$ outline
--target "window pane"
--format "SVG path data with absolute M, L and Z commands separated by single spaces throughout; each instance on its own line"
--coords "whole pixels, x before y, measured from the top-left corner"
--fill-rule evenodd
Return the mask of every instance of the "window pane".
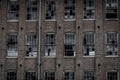
M 36 20 L 37 18 L 37 0 L 27 0 L 27 20 Z
M 19 12 L 19 8 L 18 1 L 16 0 L 9 0 L 8 3 L 8 19 L 11 20 L 17 20 L 19 15 L 18 10 Z
M 45 52 L 45 56 L 55 56 L 56 54 L 56 47 L 55 38 L 55 34 L 53 33 L 47 33 L 46 36 L 46 43 L 45 47 L 46 45 Z
M 92 71 L 85 71 L 84 74 L 84 80 L 94 80 L 94 72 Z
M 117 16 L 118 8 L 117 10 L 118 4 L 117 0 L 106 0 L 106 18 L 109 19 L 113 19 L 119 17 Z
M 17 40 L 17 34 L 11 34 L 7 36 L 7 56 L 11 56 L 12 57 L 17 56 L 18 53 L 17 48 L 18 41 Z
M 75 0 L 64 0 L 64 18 L 67 19 L 75 19 Z
M 94 19 L 95 17 L 95 1 L 93 0 L 83 0 L 84 6 L 84 19 Z
M 36 76 L 36 72 L 26 72 L 26 77 L 25 75 L 26 80 L 37 80 Z
M 95 42 L 94 37 L 94 33 L 92 32 L 86 32 L 84 35 L 83 43 L 84 47 L 84 55 L 87 56 L 94 56 L 95 54 L 95 44 L 94 40 Z
M 65 56 L 75 56 L 75 37 L 74 33 L 67 33 L 65 34 L 64 43 L 64 50 Z
M 107 51 L 107 55 L 117 55 L 118 47 L 118 41 L 117 32 L 107 32 L 106 35 L 106 45 Z
M 74 72 L 65 72 L 64 75 L 64 80 L 74 80 Z
M 114 71 L 111 71 L 107 72 L 107 80 L 118 80 L 118 72 Z
M 37 55 L 37 39 L 36 34 L 32 33 L 31 34 L 27 34 L 26 37 L 26 56 L 29 57 L 36 57 Z
M 17 76 L 16 72 L 7 72 L 7 76 L 6 80 L 17 80 Z
M 45 80 L 55 80 L 55 72 L 45 72 Z
M 55 0 L 46 0 L 46 19 L 55 19 L 56 15 L 56 5 Z

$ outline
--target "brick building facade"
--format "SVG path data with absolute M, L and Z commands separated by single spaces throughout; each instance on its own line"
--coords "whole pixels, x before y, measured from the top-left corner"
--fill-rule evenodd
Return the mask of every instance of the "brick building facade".
M 0 40 L 0 80 L 119 80 L 120 78 L 120 38 L 120 0 L 0 0 L 0 35 L 1 33 Z

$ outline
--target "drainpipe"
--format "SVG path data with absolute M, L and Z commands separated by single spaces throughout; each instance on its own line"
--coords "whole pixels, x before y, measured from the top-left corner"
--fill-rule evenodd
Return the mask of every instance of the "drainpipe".
M 38 33 L 37 31 L 38 37 L 38 49 L 37 47 L 38 51 L 38 54 L 37 52 L 38 56 L 37 58 L 38 62 L 37 60 L 38 64 L 37 62 L 38 71 L 38 73 L 37 77 L 38 75 L 38 80 L 41 80 L 41 53 L 40 55 L 41 48 L 40 50 L 41 46 L 40 48 L 41 42 L 41 0 L 38 0 L 38 28 L 37 29 Z

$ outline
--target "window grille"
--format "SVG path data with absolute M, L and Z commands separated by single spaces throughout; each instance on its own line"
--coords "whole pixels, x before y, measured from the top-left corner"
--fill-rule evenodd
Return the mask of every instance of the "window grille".
M 84 45 L 84 55 L 87 56 L 94 56 L 95 54 L 95 46 L 94 33 L 92 32 L 85 32 L 84 37 L 83 43 Z
M 46 0 L 46 19 L 55 19 L 56 17 L 56 5 L 55 0 Z
M 37 80 L 36 76 L 36 72 L 26 72 L 25 78 L 27 78 L 24 80 Z
M 95 17 L 95 1 L 93 0 L 83 0 L 84 6 L 84 19 L 94 19 Z
M 37 0 L 27 0 L 27 20 L 36 20 L 37 18 Z
M 47 33 L 46 36 L 46 43 L 45 56 L 55 56 L 56 54 L 56 47 L 55 38 L 55 34 L 53 33 Z
M 64 43 L 64 50 L 65 56 L 75 56 L 75 37 L 74 33 L 67 33 L 65 34 Z
M 118 13 L 117 15 L 118 11 L 118 1 L 116 0 L 106 0 L 106 18 L 109 19 L 114 19 L 118 17 Z
M 16 57 L 18 54 L 18 49 L 17 51 L 18 46 L 17 48 L 18 40 L 17 42 L 18 38 L 17 40 L 17 34 L 10 34 L 8 35 L 7 36 L 7 56 L 10 57 Z
M 118 47 L 118 39 L 117 35 L 118 37 L 117 32 L 107 32 L 106 37 L 106 45 L 107 51 L 107 55 L 117 55 Z
M 64 19 L 75 19 L 75 0 L 64 0 Z
M 36 57 L 37 55 L 37 39 L 36 34 L 32 33 L 34 34 L 27 34 L 26 37 L 26 56 L 29 57 Z
M 15 72 L 7 72 L 7 76 L 6 80 L 17 80 L 17 73 Z
M 85 71 L 84 74 L 84 80 L 95 80 L 94 77 L 94 72 L 92 71 Z
M 49 72 L 45 72 L 45 80 L 55 80 L 55 72 L 47 71 Z
M 18 20 L 19 12 L 19 7 L 18 0 L 9 0 L 8 3 L 8 20 Z
M 108 71 L 107 74 L 107 80 L 118 80 L 118 72 L 116 71 Z
M 64 80 L 74 80 L 75 78 L 74 72 L 65 72 L 64 75 Z

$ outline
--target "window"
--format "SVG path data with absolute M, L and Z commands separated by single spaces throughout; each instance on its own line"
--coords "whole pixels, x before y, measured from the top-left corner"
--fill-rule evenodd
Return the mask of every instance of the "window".
M 85 71 L 84 74 L 84 80 L 94 80 L 94 72 L 92 71 Z
M 116 0 L 106 0 L 106 18 L 109 19 L 114 19 L 118 17 L 117 13 L 118 11 L 118 1 Z
M 17 47 L 18 49 L 17 45 L 18 43 L 17 38 L 17 34 L 10 34 L 8 35 L 7 36 L 7 56 L 10 57 L 16 57 L 18 54 L 18 52 Z
M 49 72 L 45 72 L 45 80 L 55 80 L 55 72 L 47 71 Z
M 36 76 L 36 72 L 26 72 L 25 79 L 26 80 L 37 80 Z
M 37 38 L 35 33 L 29 33 L 31 34 L 27 34 L 26 37 L 26 57 L 36 57 L 37 55 L 37 40 L 36 42 Z
M 16 72 L 7 72 L 7 76 L 6 80 L 17 80 L 17 76 Z
M 55 38 L 55 34 L 53 33 L 47 33 L 46 36 L 46 42 L 45 46 L 46 46 L 45 52 L 45 56 L 55 56 L 56 54 L 56 47 Z
M 51 19 L 55 19 L 56 17 L 56 5 L 55 0 L 46 0 L 46 19 L 49 19 L 47 20 Z
M 9 0 L 8 3 L 8 20 L 18 20 L 19 13 L 19 9 L 18 0 Z
M 107 55 L 117 55 L 118 47 L 118 39 L 117 35 L 118 37 L 117 32 L 107 32 L 106 35 L 106 45 L 107 51 Z
M 93 0 L 83 0 L 84 6 L 84 19 L 94 19 L 95 17 L 95 1 Z
M 37 18 L 37 0 L 27 0 L 27 20 L 36 20 Z
M 64 75 L 64 80 L 74 80 L 75 79 L 74 76 L 74 72 L 65 72 Z
M 64 19 L 75 19 L 75 0 L 64 0 Z
M 116 71 L 108 71 L 107 74 L 107 80 L 118 80 L 118 72 Z
M 64 52 L 65 54 L 63 55 L 68 56 L 75 56 L 75 37 L 74 33 L 65 33 L 64 42 Z
M 95 46 L 94 33 L 92 32 L 85 32 L 84 35 L 83 46 L 84 44 L 84 55 L 87 56 L 94 56 L 95 54 Z

